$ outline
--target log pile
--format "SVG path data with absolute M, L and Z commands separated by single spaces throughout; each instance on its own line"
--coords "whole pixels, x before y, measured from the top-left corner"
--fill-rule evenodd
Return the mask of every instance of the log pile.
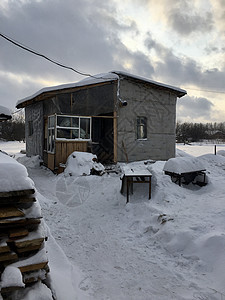
M 28 190 L 23 190 L 7 192 L 0 192 L 0 268 L 1 282 L 0 280 L 1 296 L 5 299 L 9 299 L 12 292 L 18 289 L 25 288 L 31 284 L 40 280 L 43 281 L 46 277 L 49 271 L 44 242 L 46 239 L 46 234 L 41 219 L 42 219 L 40 206 L 36 198 L 35 191 L 34 189 L 26 189 Z M 11 275 L 7 275 L 9 270 L 16 270 L 15 275 L 18 270 L 22 280 L 10 280 Z

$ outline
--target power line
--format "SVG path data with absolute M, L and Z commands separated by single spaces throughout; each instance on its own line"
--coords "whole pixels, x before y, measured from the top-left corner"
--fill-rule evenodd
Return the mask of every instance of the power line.
M 20 48 L 33 54 L 43 58 L 54 64 L 63 68 L 68 69 L 80 75 L 90 77 L 97 79 L 111 79 L 113 80 L 115 78 L 97 77 L 92 75 L 88 73 L 85 73 L 73 68 L 74 67 L 67 66 L 63 64 L 62 63 L 50 58 L 43 54 L 27 46 L 26 46 L 19 42 L 0 32 L 0 36 L 5 39 L 9 42 Z M 183 87 L 186 89 L 187 89 L 204 92 L 213 93 L 218 93 L 225 94 L 225 91 L 217 91 L 198 89 L 187 87 Z
M 225 91 L 217 91 L 213 90 L 215 91 L 211 90 L 198 89 L 187 87 L 183 87 L 184 89 L 188 89 L 198 91 L 212 93 L 218 93 L 225 94 Z
M 97 79 L 101 79 L 101 77 L 96 77 L 90 74 L 79 71 L 73 68 L 74 67 L 67 66 L 50 58 L 45 55 L 38 52 L 37 51 L 30 48 L 4 34 L 0 32 L 0 36 L 16 46 L 17 46 L 20 48 L 33 54 L 43 58 L 51 62 L 52 63 L 57 65 L 63 68 L 65 68 L 75 72 L 76 73 L 80 75 L 85 76 L 91 77 Z M 112 78 L 107 78 L 110 79 Z

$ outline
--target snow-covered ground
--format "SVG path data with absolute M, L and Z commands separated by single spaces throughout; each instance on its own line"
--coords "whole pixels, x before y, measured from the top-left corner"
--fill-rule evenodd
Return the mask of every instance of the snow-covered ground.
M 216 147 L 216 152 L 220 151 L 225 149 L 225 145 L 223 144 L 213 144 L 207 143 L 209 144 L 201 143 L 199 142 L 198 144 L 197 142 L 189 145 L 185 144 L 177 144 L 177 148 L 184 151 L 189 154 L 195 156 L 200 156 L 206 154 L 214 154 L 215 152 L 215 145 Z
M 180 187 L 172 182 L 169 176 L 163 174 L 164 161 L 145 165 L 142 161 L 131 165 L 138 167 L 148 168 L 152 174 L 152 199 L 148 201 L 148 189 L 146 184 L 134 186 L 134 193 L 130 198 L 130 203 L 126 204 L 126 197 L 120 194 L 121 181 L 120 174 L 111 173 L 100 176 L 66 176 L 62 174 L 57 176 L 43 167 L 38 167 L 38 158 L 27 159 L 20 156 L 19 160 L 27 166 L 29 175 L 35 183 L 44 218 L 49 230 L 49 240 L 46 244 L 50 262 L 52 286 L 58 300 L 88 299 L 109 300 L 117 299 L 166 300 L 170 299 L 183 300 L 199 299 L 204 300 L 225 300 L 225 189 L 224 185 L 225 171 L 225 157 L 220 155 L 214 155 L 214 145 L 204 145 L 198 146 L 178 145 L 177 156 L 185 156 L 192 155 L 198 158 L 207 170 L 208 184 L 204 187 L 189 185 Z M 25 146 L 17 142 L 17 150 L 14 142 L 0 142 L 0 149 L 15 155 Z M 219 145 L 219 150 L 225 150 L 225 145 Z

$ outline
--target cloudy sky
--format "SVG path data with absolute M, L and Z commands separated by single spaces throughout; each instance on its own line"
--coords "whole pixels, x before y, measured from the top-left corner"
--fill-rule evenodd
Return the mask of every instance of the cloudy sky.
M 0 32 L 29 47 L 59 62 L 85 73 L 94 74 L 103 73 L 112 70 L 122 70 L 137 75 L 186 89 L 189 94 L 178 100 L 177 113 L 177 119 L 181 121 L 204 122 L 225 122 L 225 0 L 109 0 L 0 0 Z M 25 51 L 17 47 L 0 37 L 0 104 L 15 110 L 15 105 L 18 100 L 34 93 L 43 87 L 78 81 L 85 78 L 73 72 L 59 67 L 39 57 Z

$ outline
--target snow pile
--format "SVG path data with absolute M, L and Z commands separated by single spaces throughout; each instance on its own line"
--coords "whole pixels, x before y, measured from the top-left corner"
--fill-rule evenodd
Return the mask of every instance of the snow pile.
M 53 299 L 52 296 L 50 289 L 44 284 L 40 282 L 39 282 L 29 287 L 27 287 L 27 288 L 23 290 L 15 291 L 12 295 L 12 296 L 11 300 L 16 300 L 20 299 L 27 300 L 51 300 Z
M 165 164 L 163 171 L 165 171 L 178 174 L 193 172 L 205 170 L 206 169 L 202 162 L 197 158 L 191 157 L 175 157 L 177 158 L 172 158 L 168 160 Z
M 16 141 L 12 141 L 8 142 L 6 141 L 0 140 L 0 151 L 4 152 L 11 156 L 15 157 L 24 156 L 20 151 L 25 148 L 25 144 L 24 142 Z
M 1 276 L 1 288 L 9 287 L 25 287 L 25 283 L 24 285 L 22 278 L 22 275 L 19 269 L 18 268 L 11 265 L 12 266 L 7 266 L 3 272 Z
M 215 176 L 223 173 L 225 169 L 225 157 L 221 155 L 208 154 L 204 154 L 206 155 L 199 156 L 199 160 L 200 158 L 201 160 L 206 167 L 207 169 L 211 169 L 211 173 L 215 174 Z
M 17 161 L 22 164 L 27 168 L 38 168 L 42 162 L 42 160 L 41 160 L 39 155 L 30 157 L 24 156 L 22 156 L 17 158 Z
M 216 152 L 218 153 L 216 154 L 220 155 L 225 156 L 225 150 L 220 150 Z
M 104 173 L 104 166 L 100 163 L 97 162 L 97 156 L 90 153 L 84 152 L 80 152 L 74 151 L 68 158 L 66 163 L 66 167 L 63 173 L 67 176 L 74 176 L 89 175 L 91 174 L 91 170 L 94 170 L 102 174 Z
M 32 180 L 28 177 L 27 169 L 25 167 L 9 156 L 1 152 L 0 153 L 0 179 L 1 177 L 0 186 L 0 192 L 5 192 L 21 190 L 32 189 L 34 188 L 34 184 Z
M 177 148 L 176 151 L 176 157 L 192 157 L 192 155 L 188 154 L 184 151 L 180 149 Z

